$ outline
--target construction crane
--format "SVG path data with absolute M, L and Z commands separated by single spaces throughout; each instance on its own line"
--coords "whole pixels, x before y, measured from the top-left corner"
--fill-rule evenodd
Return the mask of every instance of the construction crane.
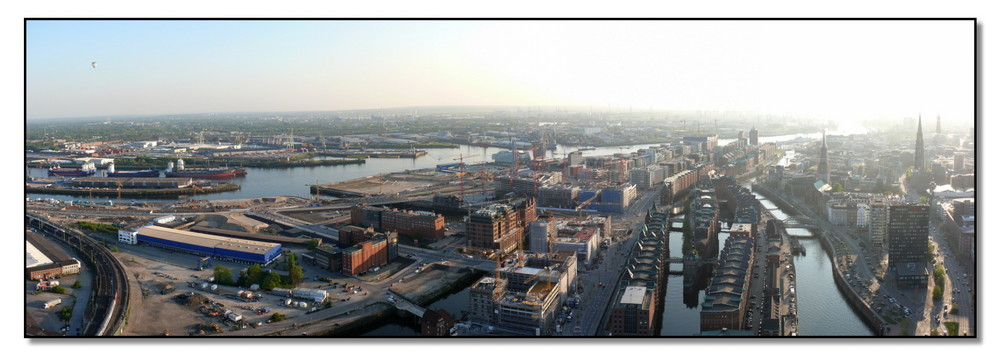
M 465 199 L 464 183 L 465 169 L 464 159 L 479 156 L 478 154 L 475 155 L 465 156 L 461 154 L 458 158 L 454 158 L 453 161 L 456 160 L 460 161 L 460 167 L 461 171 L 460 176 L 460 195 L 463 200 Z
M 600 194 L 593 194 L 595 195 L 578 205 L 575 210 L 578 211 L 591 204 L 599 195 Z
M 524 284 L 530 286 L 531 282 L 532 282 L 540 277 L 544 275 L 548 275 L 551 271 L 550 267 L 546 267 L 542 269 L 541 269 L 537 272 L 525 280 Z

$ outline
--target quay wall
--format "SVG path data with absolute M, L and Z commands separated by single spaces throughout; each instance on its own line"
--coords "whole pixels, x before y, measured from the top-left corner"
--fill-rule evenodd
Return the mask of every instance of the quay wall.
M 889 325 L 871 306 L 864 302 L 863 298 L 852 288 L 843 273 L 838 267 L 834 253 L 834 248 L 828 237 L 820 231 L 817 235 L 828 257 L 833 265 L 832 272 L 835 283 L 838 289 L 855 312 L 861 316 L 867 326 L 877 335 L 882 336 L 886 336 Z M 784 201 L 780 195 L 774 193 L 768 188 L 762 185 L 754 185 L 754 190 L 759 192 L 784 210 L 786 206 L 797 212 L 791 205 Z

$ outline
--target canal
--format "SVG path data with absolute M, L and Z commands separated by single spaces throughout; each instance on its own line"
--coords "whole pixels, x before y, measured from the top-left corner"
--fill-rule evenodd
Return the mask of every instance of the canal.
M 400 318 L 402 317 L 393 316 L 372 327 L 374 328 L 357 335 L 347 335 L 366 337 L 372 336 L 393 337 L 397 337 L 420 336 L 420 328 L 414 317 Z M 443 309 L 452 315 L 453 319 L 457 321 L 469 308 L 469 290 L 466 286 L 437 300 L 425 308 L 428 310 L 434 310 Z
M 833 266 L 821 243 L 809 230 L 798 228 L 788 228 L 789 235 L 798 237 L 806 252 L 805 256 L 799 255 L 794 256 L 798 297 L 799 323 L 799 335 L 804 336 L 870 336 L 874 335 L 861 318 L 845 300 L 837 288 L 833 279 Z M 764 206 L 778 219 L 787 219 L 788 215 L 769 200 L 758 194 L 754 193 Z

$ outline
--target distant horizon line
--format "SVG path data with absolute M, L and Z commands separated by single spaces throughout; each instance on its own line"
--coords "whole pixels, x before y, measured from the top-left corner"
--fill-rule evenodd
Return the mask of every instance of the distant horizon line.
M 570 110 L 588 110 L 592 112 L 613 113 L 631 113 L 640 114 L 653 112 L 662 113 L 731 113 L 754 114 L 764 117 L 792 117 L 807 118 L 814 117 L 818 114 L 783 112 L 784 113 L 766 112 L 750 109 L 674 109 L 652 108 L 648 106 L 644 108 L 632 106 L 625 108 L 621 105 L 477 105 L 422 105 L 420 106 L 406 106 L 358 109 L 299 110 L 247 111 L 229 111 L 174 113 L 144 114 L 123 114 L 59 117 L 25 118 L 25 122 L 54 121 L 113 120 L 136 118 L 144 119 L 171 116 L 215 115 L 230 114 L 289 114 L 322 113 L 365 112 L 390 111 L 397 111 L 421 109 L 453 110 L 458 109 L 496 109 L 501 108 L 528 111 L 534 111 L 540 108 Z M 905 119 L 911 115 L 902 115 L 899 119 Z M 921 116 L 920 112 L 911 116 Z M 422 113 L 426 114 L 444 114 L 442 113 Z M 824 120 L 834 120 L 828 118 Z

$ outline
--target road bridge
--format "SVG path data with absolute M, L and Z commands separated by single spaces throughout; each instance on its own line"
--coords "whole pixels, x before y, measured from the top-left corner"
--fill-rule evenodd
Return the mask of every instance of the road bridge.
M 404 297 L 389 290 L 386 293 L 394 299 L 394 304 L 397 309 L 406 311 L 418 317 L 419 318 L 423 316 L 426 311 L 426 309 L 410 301 Z

